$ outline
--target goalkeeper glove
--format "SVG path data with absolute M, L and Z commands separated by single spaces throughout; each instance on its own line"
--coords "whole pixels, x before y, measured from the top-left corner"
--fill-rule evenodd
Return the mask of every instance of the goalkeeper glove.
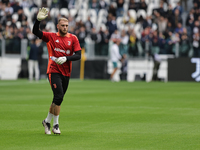
M 37 16 L 37 20 L 40 21 L 44 20 L 48 15 L 48 13 L 47 9 L 43 7 L 42 9 L 40 8 L 38 13 Z
M 64 55 L 63 57 L 59 57 L 54 61 L 58 64 L 61 65 L 67 61 L 67 59 Z

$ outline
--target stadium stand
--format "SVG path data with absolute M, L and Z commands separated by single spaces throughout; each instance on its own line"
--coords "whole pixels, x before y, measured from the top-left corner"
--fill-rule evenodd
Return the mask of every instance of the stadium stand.
M 193 56 L 198 57 L 200 56 L 200 47 L 194 44 L 200 36 L 196 33 L 200 33 L 198 21 L 200 16 L 196 9 L 200 7 L 199 1 L 188 1 L 187 11 L 184 6 L 181 6 L 177 0 L 123 0 L 123 15 L 118 17 L 116 14 L 119 0 L 70 0 L 64 5 L 61 3 L 55 3 L 51 0 L 46 1 L 36 0 L 32 1 L 28 0 L 20 0 L 16 1 L 10 0 L 9 3 L 14 11 L 11 15 L 8 10 L 9 6 L 10 5 L 0 2 L 0 39 L 5 41 L 3 43 L 4 48 L 1 48 L 1 55 L 19 54 L 23 53 L 20 48 L 15 50 L 9 47 L 12 44 L 19 45 L 24 42 L 16 43 L 18 41 L 26 39 L 27 41 L 25 46 L 28 48 L 30 41 L 35 38 L 31 32 L 32 26 L 39 8 L 42 7 L 48 7 L 49 11 L 49 17 L 45 20 L 41 22 L 40 30 L 47 31 L 56 32 L 57 19 L 62 16 L 71 17 L 70 22 L 74 26 L 70 28 L 69 32 L 78 35 L 80 31 L 80 26 L 85 26 L 89 16 L 93 27 L 96 28 L 98 40 L 94 42 L 91 39 L 91 32 L 87 32 L 85 39 L 85 46 L 87 57 L 96 58 L 100 57 L 105 58 L 109 58 L 109 46 L 113 43 L 109 38 L 109 42 L 104 42 L 106 48 L 101 51 L 108 51 L 105 53 L 96 53 L 96 48 L 98 48 L 99 41 L 102 41 L 102 38 L 107 36 L 107 30 L 111 31 L 109 36 L 110 38 L 113 30 L 108 28 L 110 23 L 116 27 L 120 34 L 123 29 L 129 37 L 127 55 L 129 59 L 152 57 L 151 54 L 154 49 L 158 49 L 158 54 L 163 55 L 172 55 L 176 57 L 189 57 Z M 135 32 L 136 38 L 137 38 L 136 47 L 137 53 L 130 51 L 131 41 L 131 32 Z M 181 22 L 182 27 L 178 28 L 178 22 Z M 45 52 L 43 57 L 47 57 L 47 52 Z M 176 11 L 175 10 L 179 11 L 178 15 L 175 15 Z M 162 26 L 164 32 L 160 33 Z M 185 43 L 189 43 L 189 49 L 187 46 Z M 21 14 L 19 10 L 23 10 Z M 45 44 L 43 49 L 46 49 Z M 159 21 L 163 19 L 165 21 Z

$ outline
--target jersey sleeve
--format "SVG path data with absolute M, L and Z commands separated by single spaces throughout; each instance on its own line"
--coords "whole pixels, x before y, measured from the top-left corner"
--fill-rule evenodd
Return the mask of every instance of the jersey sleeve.
M 73 35 L 73 48 L 74 52 L 81 50 L 80 44 L 78 39 L 77 36 Z
M 51 36 L 51 33 L 49 32 L 43 32 L 42 40 L 47 43 L 47 41 L 48 43 Z

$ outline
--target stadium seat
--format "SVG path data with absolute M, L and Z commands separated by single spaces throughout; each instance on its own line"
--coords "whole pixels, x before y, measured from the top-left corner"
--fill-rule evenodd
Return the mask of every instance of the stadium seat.
M 67 17 L 69 14 L 69 12 L 67 8 L 61 8 L 60 10 L 60 14 Z
M 29 18 L 31 14 L 29 8 L 25 7 L 23 9 L 24 14 Z
M 58 8 L 52 8 L 50 11 L 50 16 L 53 17 L 57 17 L 58 16 L 60 12 Z
M 128 10 L 129 5 L 128 7 L 129 4 L 128 3 L 124 3 L 123 7 L 124 9 L 124 13 L 126 14 Z
M 90 18 L 93 24 L 96 24 L 97 20 L 97 13 L 95 9 L 88 9 L 87 15 L 91 17 Z
M 109 12 L 103 9 L 101 9 L 98 14 L 98 17 L 107 17 L 108 13 Z
M 147 15 L 150 16 L 152 15 L 153 9 L 158 8 L 152 3 L 151 2 L 148 6 L 147 11 Z
M 119 30 L 125 29 L 124 28 L 123 17 L 117 17 L 116 21 L 117 27 Z
M 74 9 L 70 9 L 69 12 L 70 16 L 75 17 L 75 16 L 77 13 L 77 9 L 73 8 Z
M 129 9 L 131 10 L 128 10 L 131 17 L 133 17 L 136 21 L 137 19 L 137 14 L 135 10 L 133 9 Z
M 56 32 L 56 28 L 54 23 L 50 21 L 49 23 L 48 21 L 45 28 L 48 30 L 53 31 L 51 32 Z
M 19 16 L 17 15 L 19 14 L 15 13 L 12 15 L 12 20 L 13 18 L 16 22 L 17 21 Z
M 21 28 L 21 23 L 22 22 L 18 21 L 17 20 L 16 25 L 18 29 Z
M 138 39 L 142 39 L 141 38 L 142 27 L 140 23 L 136 23 L 134 27 L 134 30 L 136 35 Z
M 148 3 L 149 4 L 151 0 L 145 0 L 145 2 L 147 5 L 148 7 Z
M 87 15 L 88 17 L 87 13 L 87 9 L 79 9 L 78 13 L 78 17 L 80 17 L 83 23 L 84 22 L 87 20 Z
M 137 17 L 139 18 L 141 16 L 144 18 L 146 18 L 146 14 L 147 15 L 145 10 L 141 9 L 140 8 L 137 12 Z
M 87 1 L 83 1 L 81 5 L 81 9 L 88 9 L 88 2 Z
M 31 19 L 32 17 L 33 19 L 34 14 L 38 12 L 39 9 L 35 7 L 33 7 L 30 12 Z

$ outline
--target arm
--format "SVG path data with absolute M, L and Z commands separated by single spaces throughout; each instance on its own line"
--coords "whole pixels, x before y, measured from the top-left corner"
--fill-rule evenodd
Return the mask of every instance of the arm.
M 43 32 L 39 30 L 39 27 L 40 21 L 44 20 L 48 15 L 48 12 L 43 6 L 42 10 L 40 7 L 38 14 L 37 15 L 37 19 L 34 24 L 32 32 L 34 33 L 32 34 L 34 34 L 41 39 L 43 35 Z
M 32 34 L 34 34 L 41 39 L 43 35 L 43 32 L 39 30 L 39 27 L 40 21 L 36 20 L 34 24 L 32 32 L 34 33 Z
M 81 58 L 81 50 L 77 51 L 76 51 L 74 55 L 70 56 L 65 56 L 56 58 L 55 61 L 57 64 L 61 65 L 67 61 L 74 61 L 82 59 Z
M 74 55 L 70 56 L 66 56 L 68 62 L 69 61 L 74 61 L 82 59 L 81 58 L 81 50 L 77 51 L 76 51 Z

